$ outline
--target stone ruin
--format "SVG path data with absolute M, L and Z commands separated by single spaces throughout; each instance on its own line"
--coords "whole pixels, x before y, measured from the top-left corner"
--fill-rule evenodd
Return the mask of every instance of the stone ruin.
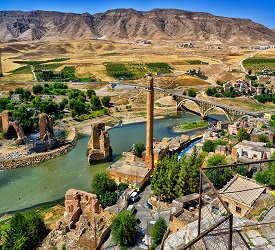
M 79 214 L 78 217 L 83 213 L 88 212 L 97 213 L 101 213 L 103 210 L 99 202 L 96 194 L 88 193 L 84 191 L 74 189 L 70 189 L 66 192 L 65 199 L 65 215 L 71 213 L 75 213 Z
M 106 162 L 112 159 L 112 150 L 110 144 L 109 134 L 108 133 L 105 129 L 105 124 L 103 123 L 98 123 L 94 125 L 92 123 L 91 128 L 91 137 L 88 143 L 87 155 L 88 157 L 88 164 L 91 165 Z
M 24 142 L 25 136 L 24 132 L 21 125 L 19 121 L 15 120 L 15 121 L 12 120 L 12 116 L 11 112 L 6 110 L 7 111 L 3 111 L 0 117 L 0 132 L 7 132 L 7 137 L 13 139 L 15 139 L 15 144 L 18 145 L 22 144 Z
M 46 114 L 47 113 L 41 113 L 39 116 L 39 123 L 40 135 L 40 139 L 44 141 L 48 139 L 53 137 L 54 136 L 53 129 L 53 121 L 51 116 Z

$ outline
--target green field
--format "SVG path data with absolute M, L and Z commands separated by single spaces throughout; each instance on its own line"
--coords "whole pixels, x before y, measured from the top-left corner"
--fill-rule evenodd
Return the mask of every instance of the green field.
M 107 74 L 108 75 L 115 78 L 119 78 L 124 77 L 129 80 L 132 79 L 138 79 L 142 78 L 147 74 L 151 72 L 159 72 L 163 74 L 172 72 L 172 68 L 166 63 L 148 63 L 144 64 L 140 63 L 111 63 L 107 62 L 103 64 L 106 68 Z
M 254 70 L 259 70 L 266 69 L 275 70 L 275 58 L 249 58 L 243 61 L 244 68 Z

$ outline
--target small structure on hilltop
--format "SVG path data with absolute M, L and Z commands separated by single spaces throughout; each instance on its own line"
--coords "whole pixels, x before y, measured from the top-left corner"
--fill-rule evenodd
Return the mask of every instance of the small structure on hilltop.
M 15 139 L 16 146 L 17 145 L 19 145 L 23 143 L 24 141 L 25 135 L 21 125 L 19 121 L 15 120 L 15 121 L 12 120 L 12 116 L 11 112 L 6 110 L 7 111 L 3 111 L 0 117 L 0 132 L 6 132 L 7 134 L 7 138 Z
M 88 143 L 87 155 L 88 157 L 88 164 L 91 165 L 106 162 L 112 159 L 112 150 L 110 144 L 109 134 L 108 133 L 105 129 L 105 124 L 103 123 L 98 123 L 94 125 L 92 123 L 91 128 L 91 137 Z
M 41 113 L 39 116 L 39 123 L 40 135 L 40 139 L 45 141 L 46 140 L 53 137 L 54 136 L 53 129 L 53 121 L 51 116 L 45 113 Z

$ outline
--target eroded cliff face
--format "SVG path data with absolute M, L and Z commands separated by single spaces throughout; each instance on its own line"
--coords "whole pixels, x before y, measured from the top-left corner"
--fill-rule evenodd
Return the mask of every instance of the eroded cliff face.
M 108 133 L 105 129 L 105 124 L 103 123 L 99 123 L 95 124 L 91 124 L 91 137 L 88 143 L 87 155 L 88 157 L 88 164 L 91 165 L 109 161 L 112 159 L 112 150 L 110 144 L 109 134 Z
M 48 40 L 69 38 L 70 39 L 85 38 L 121 40 L 135 40 L 139 38 L 157 40 L 175 40 L 180 39 L 202 41 L 229 42 L 275 42 L 275 34 L 271 29 L 247 19 L 219 17 L 206 13 L 194 12 L 172 9 L 156 9 L 146 12 L 137 11 L 133 9 L 117 9 L 93 15 L 86 13 L 81 14 L 56 12 L 52 11 L 32 11 L 28 12 L 16 11 L 0 11 L 0 41 L 5 42 L 11 41 Z

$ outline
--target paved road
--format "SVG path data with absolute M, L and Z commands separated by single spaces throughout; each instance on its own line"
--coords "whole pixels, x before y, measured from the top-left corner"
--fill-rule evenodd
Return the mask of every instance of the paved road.
M 154 220 L 154 217 L 155 213 L 150 209 L 146 207 L 145 206 L 145 205 L 148 200 L 150 193 L 151 195 L 151 190 L 150 185 L 148 185 L 142 189 L 139 195 L 140 198 L 135 202 L 133 202 L 133 206 L 134 205 L 136 209 L 135 214 L 138 220 L 138 232 L 136 245 L 132 248 L 130 249 L 147 249 L 147 247 L 143 244 L 142 240 L 144 236 L 146 227 L 147 227 L 147 222 Z M 117 249 L 115 244 L 111 236 L 110 234 L 110 236 L 104 244 L 103 248 L 101 249 L 108 250 L 113 250 Z

